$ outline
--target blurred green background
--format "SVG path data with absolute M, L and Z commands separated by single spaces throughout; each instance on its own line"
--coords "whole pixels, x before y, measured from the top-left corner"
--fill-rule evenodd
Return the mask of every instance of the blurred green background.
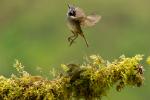
M 102 56 L 102 57 L 111 61 L 116 58 L 123 54 L 127 56 L 133 56 L 136 54 L 144 54 L 146 58 L 146 56 L 150 55 L 150 0 L 0 0 L 0 74 L 2 75 L 9 76 L 16 71 L 14 69 L 12 66 L 16 59 L 20 60 L 26 67 L 25 68 L 27 71 L 34 75 L 40 74 L 40 72 L 36 70 L 38 66 L 41 67 L 44 75 L 47 76 L 51 68 L 56 68 L 54 69 L 60 70 L 60 64 L 65 63 L 81 63 L 84 61 L 84 57 L 93 54 L 98 54 Z M 70 47 L 68 43 L 67 38 L 71 33 L 66 25 L 66 21 L 67 3 L 73 4 L 78 6 L 82 8 L 89 14 L 94 12 L 102 16 L 102 21 L 92 28 L 83 29 L 90 46 L 88 49 L 81 37 L 77 39 L 75 44 Z M 147 73 L 149 69 L 145 63 L 145 77 L 146 77 L 144 85 L 140 88 L 136 88 L 130 87 L 126 88 L 121 92 L 116 92 L 114 88 L 110 91 L 108 97 L 105 97 L 104 100 L 148 100 L 150 91 L 150 73 Z

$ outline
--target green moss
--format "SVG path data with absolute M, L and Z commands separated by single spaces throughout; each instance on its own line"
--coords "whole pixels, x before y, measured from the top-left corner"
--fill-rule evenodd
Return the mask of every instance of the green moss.
M 134 57 L 129 58 L 124 56 L 122 56 L 118 59 L 112 62 L 109 62 L 96 55 L 91 55 L 84 65 L 78 65 L 74 64 L 64 65 L 63 63 L 62 68 L 64 69 L 64 73 L 61 74 L 53 80 L 48 80 L 43 77 L 39 76 L 33 76 L 26 72 L 23 67 L 22 64 L 17 61 L 15 65 L 14 66 L 17 70 L 19 74 L 15 75 L 13 75 L 9 78 L 5 78 L 4 76 L 0 76 L 0 100 L 69 100 L 73 98 L 76 99 L 83 98 L 87 100 L 91 100 L 96 99 L 96 98 L 101 99 L 102 97 L 107 95 L 107 91 L 113 86 L 115 85 L 117 91 L 121 91 L 124 87 L 129 85 L 134 86 L 140 87 L 143 83 L 144 79 L 143 74 L 143 67 L 139 64 L 142 59 L 142 55 L 137 55 Z
M 147 62 L 150 66 L 150 55 L 147 59 Z

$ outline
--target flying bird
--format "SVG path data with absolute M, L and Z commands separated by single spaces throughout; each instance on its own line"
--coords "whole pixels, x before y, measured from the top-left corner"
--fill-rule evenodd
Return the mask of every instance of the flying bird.
M 72 44 L 73 42 L 74 44 L 75 38 L 76 40 L 79 34 L 82 38 L 83 38 L 85 42 L 87 47 L 89 46 L 89 45 L 86 39 L 82 30 L 82 27 L 90 27 L 95 25 L 101 18 L 101 16 L 94 14 L 90 15 L 86 15 L 82 9 L 78 7 L 76 7 L 72 5 L 70 5 L 68 4 L 67 20 L 67 24 L 70 30 L 73 34 L 73 35 L 68 37 L 68 41 L 70 42 L 70 47 Z

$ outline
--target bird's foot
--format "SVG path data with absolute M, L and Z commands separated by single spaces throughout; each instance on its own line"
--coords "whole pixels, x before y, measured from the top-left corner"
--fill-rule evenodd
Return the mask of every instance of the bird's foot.
M 68 42 L 72 41 L 73 40 L 72 37 L 68 37 Z
M 74 40 L 71 40 L 70 43 L 70 47 L 74 42 Z

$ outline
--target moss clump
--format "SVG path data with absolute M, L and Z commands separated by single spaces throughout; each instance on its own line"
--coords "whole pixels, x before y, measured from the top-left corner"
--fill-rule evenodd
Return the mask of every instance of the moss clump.
M 140 87 L 143 83 L 144 79 L 143 74 L 143 67 L 139 64 L 142 59 L 142 55 L 136 55 L 135 57 L 127 58 L 125 56 L 121 56 L 119 59 L 112 62 L 109 62 L 96 55 L 91 55 L 93 56 L 90 56 L 86 63 L 87 64 L 81 65 L 72 64 L 66 65 L 62 65 L 63 70 L 64 68 L 64 73 L 62 73 L 52 80 L 45 79 L 44 77 L 38 76 L 33 76 L 28 73 L 24 71 L 24 67 L 17 60 L 15 65 L 14 65 L 17 70 L 19 74 L 20 75 L 13 75 L 9 78 L 3 77 L 5 76 L 0 76 L 0 100 L 63 100 L 78 99 L 82 98 L 86 100 L 101 99 L 102 97 L 107 95 L 107 91 L 114 85 L 116 85 L 116 89 L 117 91 L 121 91 L 124 87 L 128 85 Z
M 147 62 L 150 66 L 150 56 L 149 56 L 146 61 L 147 61 Z

